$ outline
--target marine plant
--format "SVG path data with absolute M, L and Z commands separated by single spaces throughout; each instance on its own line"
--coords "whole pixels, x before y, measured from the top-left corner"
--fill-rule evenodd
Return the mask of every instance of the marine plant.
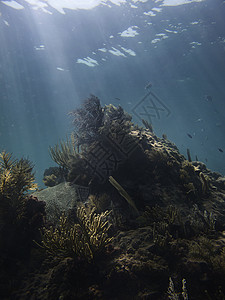
M 70 161 L 75 158 L 77 158 L 80 156 L 79 151 L 79 147 L 75 142 L 74 135 L 71 135 L 71 139 L 69 140 L 67 137 L 66 141 L 60 141 L 60 143 L 55 145 L 54 147 L 49 147 L 49 149 L 50 155 L 53 161 L 57 163 L 60 167 L 67 169 L 69 169 L 70 165 Z
M 4 257 L 23 257 L 29 254 L 32 245 L 32 241 L 38 234 L 38 228 L 43 225 L 45 213 L 45 203 L 30 195 L 29 192 L 37 189 L 37 185 L 34 181 L 33 165 L 29 160 L 23 158 L 19 160 L 12 157 L 13 155 L 4 151 L 0 153 L 0 253 L 4 253 Z
M 68 174 L 65 180 L 82 185 L 86 185 L 92 183 L 95 185 L 99 182 L 101 183 L 106 181 L 113 171 L 116 171 L 118 164 L 125 162 L 137 146 L 138 139 L 130 134 L 135 127 L 131 121 L 132 117 L 123 110 L 122 106 L 116 107 L 112 104 L 101 107 L 100 101 L 96 96 L 92 95 L 83 102 L 82 106 L 69 113 L 73 120 L 74 130 L 70 140 L 62 141 L 53 147 L 49 148 L 51 157 L 61 168 L 68 170 Z M 46 178 L 46 183 L 54 184 L 54 178 Z M 103 167 L 104 163 L 111 167 Z
M 96 211 L 96 212 L 100 212 L 104 211 L 110 206 L 111 202 L 111 198 L 107 193 L 103 193 L 99 195 L 92 195 L 94 194 L 89 195 L 88 199 L 91 206 L 95 207 Z
M 34 190 L 37 188 L 37 184 L 34 183 L 34 173 L 32 173 L 33 167 L 32 163 L 27 159 L 23 158 L 19 160 L 13 158 L 11 154 L 4 151 L 0 153 L 0 191 L 3 196 L 9 197 L 16 193 L 17 196 L 21 196 L 29 190 Z
M 54 174 L 50 174 L 52 175 L 48 175 L 43 178 L 43 183 L 44 181 L 45 186 L 52 187 L 56 185 L 57 185 L 57 176 Z
M 60 258 L 70 257 L 75 258 L 82 258 L 89 262 L 90 262 L 100 253 L 104 250 L 107 244 L 113 239 L 108 237 L 108 231 L 111 226 L 108 221 L 107 218 L 110 212 L 106 211 L 100 214 L 95 213 L 95 211 L 93 208 L 88 214 L 83 205 L 77 209 L 77 213 L 78 223 L 71 225 L 69 224 L 68 219 L 64 214 L 60 217 L 59 225 L 57 229 L 52 226 L 49 228 L 43 228 L 42 235 L 42 239 L 41 244 L 37 244 L 43 248 L 52 256 Z
M 68 173 L 68 170 L 64 169 L 63 168 L 59 166 L 60 167 L 51 167 L 45 170 L 44 172 L 43 181 L 45 185 L 51 187 L 59 184 L 66 181 Z
M 33 164 L 27 159 L 23 158 L 19 160 L 13 158 L 11 154 L 4 151 L 0 153 L 0 219 L 5 219 L 5 221 L 10 221 L 8 220 L 15 217 L 12 216 L 17 215 L 23 200 L 28 191 L 31 191 L 37 189 L 37 185 L 34 181 Z M 11 216 L 11 218 L 8 217 Z
M 84 144 L 89 144 L 96 140 L 98 133 L 99 128 L 101 127 L 103 123 L 103 119 L 104 115 L 102 107 L 101 107 L 99 98 L 91 94 L 90 98 L 86 99 L 83 103 L 82 107 L 78 108 L 74 110 L 69 113 L 72 117 L 73 119 L 73 124 L 75 127 L 75 134 L 77 141 L 78 146 Z
M 137 218 L 138 223 L 143 226 L 153 225 L 154 223 L 159 222 L 164 219 L 165 215 L 165 213 L 161 207 L 157 205 L 151 207 L 150 206 L 146 206 L 144 211 L 143 211 L 142 215 Z
M 194 234 L 197 235 L 201 232 L 207 234 L 211 234 L 215 232 L 216 226 L 216 220 L 215 215 L 211 212 L 206 211 L 208 210 L 201 211 L 198 207 L 196 203 L 191 210 L 190 214 L 188 217 L 190 224 L 191 227 Z
M 99 132 L 106 135 L 110 133 L 113 134 L 118 135 L 118 133 L 123 134 L 127 134 L 133 129 L 135 129 L 134 125 L 131 121 L 133 117 L 123 110 L 123 109 L 120 105 L 117 107 L 111 104 L 108 105 L 105 105 L 103 108 L 104 115 L 102 127 L 99 128 Z
M 211 240 L 206 236 L 200 236 L 199 238 L 195 240 L 190 243 L 189 248 L 189 253 L 190 257 L 197 259 L 202 260 L 210 264 L 211 265 L 213 265 L 217 250 L 215 245 L 213 242 L 213 240 Z
M 182 299 L 184 300 L 188 300 L 188 295 L 186 285 L 186 280 L 184 279 L 182 279 L 182 293 L 177 293 L 175 290 L 174 284 L 172 279 L 170 276 L 169 281 L 169 285 L 167 293 L 168 295 L 168 299 L 173 300 L 178 300 L 180 299 L 179 295 L 181 294 L 182 295 Z
M 161 206 L 156 205 L 152 207 L 146 206 L 144 211 L 140 217 L 138 218 L 138 222 L 141 224 L 146 226 L 155 224 L 160 223 L 166 223 L 168 226 L 176 224 L 183 225 L 182 222 L 180 213 L 179 209 L 176 206 L 172 205 L 168 205 L 164 210 Z

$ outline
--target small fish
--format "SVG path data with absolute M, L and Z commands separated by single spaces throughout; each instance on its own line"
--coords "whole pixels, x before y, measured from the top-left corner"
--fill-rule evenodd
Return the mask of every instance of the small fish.
M 145 87 L 145 89 L 148 89 L 152 87 L 152 83 L 149 82 Z
M 202 122 L 204 120 L 200 118 L 195 121 L 196 122 Z
M 192 138 L 192 135 L 188 133 L 187 132 L 187 136 L 190 138 Z
M 212 102 L 213 99 L 212 96 L 208 95 L 205 95 L 205 100 L 211 102 Z
M 121 99 L 117 97 L 115 97 L 116 100 L 121 101 Z
M 223 150 L 220 148 L 217 149 L 222 153 L 223 153 Z

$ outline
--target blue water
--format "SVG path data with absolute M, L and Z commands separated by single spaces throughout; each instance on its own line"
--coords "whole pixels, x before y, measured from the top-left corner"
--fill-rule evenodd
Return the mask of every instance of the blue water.
M 48 147 L 53 146 L 72 132 L 73 128 L 68 113 L 81 104 L 82 100 L 93 94 L 100 98 L 102 105 L 110 103 L 121 106 L 134 116 L 133 121 L 141 125 L 140 118 L 134 114 L 134 109 L 148 92 L 145 88 L 148 83 L 152 83 L 152 92 L 162 101 L 154 103 L 159 109 L 158 114 L 142 103 L 150 114 L 155 133 L 160 136 L 164 133 L 176 144 L 181 152 L 186 155 L 186 148 L 190 149 L 193 160 L 197 157 L 213 170 L 225 174 L 225 107 L 225 2 L 217 0 L 189 1 L 173 1 L 173 5 L 165 6 L 165 1 L 106 1 L 89 9 L 56 8 L 57 1 L 20 1 L 0 1 L 0 149 L 13 153 L 15 157 L 28 157 L 35 164 L 36 180 L 43 187 L 42 179 L 44 170 L 54 165 L 48 153 Z M 169 115 L 162 109 L 161 102 L 170 111 Z M 81 3 L 91 3 L 87 0 Z M 76 0 L 69 1 L 76 4 Z

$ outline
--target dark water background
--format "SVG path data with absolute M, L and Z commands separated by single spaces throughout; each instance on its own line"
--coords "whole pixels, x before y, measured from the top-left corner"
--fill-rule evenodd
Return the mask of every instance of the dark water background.
M 65 14 L 60 13 L 53 8 L 47 7 L 50 14 L 38 9 L 34 11 L 33 6 L 24 1 L 16 1 L 24 6 L 24 9 L 17 10 L 0 2 L 0 150 L 11 152 L 17 157 L 27 156 L 35 164 L 36 178 L 39 184 L 43 187 L 42 180 L 44 169 L 54 165 L 48 153 L 48 147 L 54 145 L 73 131 L 68 112 L 79 106 L 82 100 L 93 94 L 100 98 L 102 105 L 110 103 L 121 106 L 134 116 L 133 121 L 140 124 L 140 119 L 134 115 L 134 109 L 147 92 L 145 86 L 151 81 L 153 91 L 171 112 L 169 116 L 163 111 L 159 111 L 159 115 L 151 111 L 154 131 L 160 136 L 164 133 L 177 145 L 181 152 L 186 155 L 186 148 L 190 149 L 193 159 L 197 155 L 199 160 L 205 162 L 208 168 L 225 174 L 225 2 L 216 0 L 208 0 L 176 6 L 160 6 L 162 1 L 133 2 L 129 1 L 119 6 L 111 3 L 111 7 L 102 4 L 90 10 L 73 10 L 65 9 Z M 119 34 L 131 26 L 139 34 L 133 37 L 123 37 Z M 98 65 L 91 67 L 76 61 L 89 57 L 97 61 Z M 154 16 L 143 14 L 155 7 L 163 9 Z M 114 55 L 108 51 L 113 47 L 121 51 L 127 57 Z M 123 48 L 134 50 L 136 57 L 124 52 Z M 106 48 L 107 52 L 98 51 L 102 48 Z M 151 42 L 156 38 L 160 39 L 155 43 Z

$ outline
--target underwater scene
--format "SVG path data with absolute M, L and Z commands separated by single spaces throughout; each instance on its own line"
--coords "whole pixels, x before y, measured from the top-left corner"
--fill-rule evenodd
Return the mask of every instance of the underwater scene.
M 118 300 L 122 299 L 179 300 L 225 300 L 225 66 L 225 1 L 221 0 L 0 0 L 0 300 L 64 300 L 83 299 Z

